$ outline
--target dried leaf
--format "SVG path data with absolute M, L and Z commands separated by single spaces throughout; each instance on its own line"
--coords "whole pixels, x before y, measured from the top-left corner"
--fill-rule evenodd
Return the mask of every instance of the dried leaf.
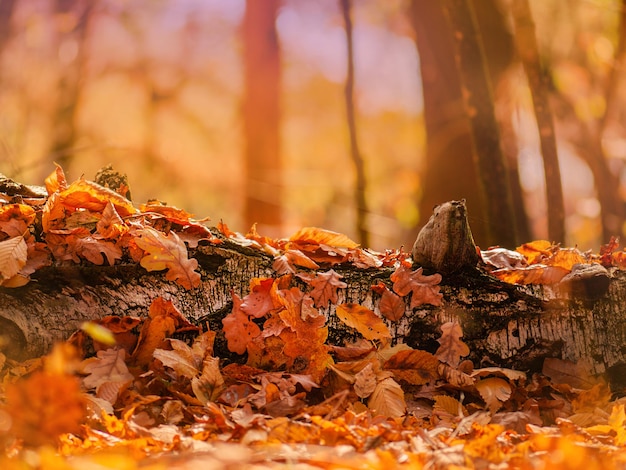
M 192 379 L 191 384 L 194 394 L 203 405 L 216 400 L 224 388 L 224 379 L 219 368 L 219 359 L 214 357 L 206 357 L 203 362 L 202 370 L 200 375 Z
M 241 310 L 248 315 L 257 318 L 261 318 L 275 308 L 273 300 L 270 291 L 274 283 L 274 278 L 255 278 L 250 281 L 251 292 L 243 298 L 241 305 Z
M 353 385 L 356 394 L 361 398 L 366 398 L 370 396 L 374 391 L 377 385 L 377 381 L 376 374 L 372 367 L 372 363 L 368 363 L 365 367 L 354 376 L 355 380 Z
M 441 362 L 437 358 L 430 353 L 420 350 L 404 350 L 397 353 L 384 363 L 383 368 L 392 372 L 397 379 L 401 380 L 414 385 L 420 385 L 436 381 L 439 377 L 438 369 Z
M 141 265 L 149 271 L 158 271 L 167 269 L 166 279 L 177 282 L 186 289 L 191 289 L 199 286 L 201 282 L 201 277 L 199 273 L 194 270 L 198 267 L 197 260 L 188 258 L 187 250 L 184 244 L 173 231 L 166 235 L 149 227 L 135 230 L 135 243 L 146 252 L 145 256 L 140 260 Z
M 437 341 L 441 344 L 435 354 L 441 361 L 446 363 L 453 367 L 458 366 L 461 357 L 467 356 L 470 351 L 468 346 L 460 339 L 463 335 L 461 326 L 455 322 L 447 322 L 441 326 L 442 335 Z
M 335 305 L 338 301 L 338 289 L 346 288 L 347 284 L 339 279 L 344 278 L 332 269 L 323 273 L 318 272 L 312 277 L 307 275 L 299 274 L 298 276 L 314 288 L 310 293 L 316 307 L 326 307 L 329 302 Z
M 287 250 L 281 255 L 276 257 L 272 266 L 275 271 L 280 275 L 287 274 L 292 274 L 296 272 L 296 265 L 299 266 L 311 269 L 318 269 L 319 265 L 317 264 L 302 252 L 298 250 L 290 249 L 292 250 Z
M 96 388 L 107 382 L 118 382 L 122 383 L 127 382 L 133 379 L 125 362 L 125 351 L 122 349 L 99 350 L 96 357 L 85 360 L 82 364 L 82 371 L 88 375 L 83 379 L 83 383 L 86 388 L 91 389 Z
M 412 309 L 424 304 L 429 304 L 437 306 L 442 304 L 443 295 L 439 292 L 440 288 L 438 284 L 441 283 L 441 274 L 423 275 L 423 267 L 413 271 L 402 262 L 390 278 L 393 283 L 393 291 L 401 296 L 405 296 L 412 292 L 410 308 Z
M 244 313 L 241 309 L 241 299 L 234 293 L 232 294 L 233 302 L 233 308 L 232 312 L 225 316 L 222 321 L 224 334 L 227 340 L 228 348 L 231 351 L 238 354 L 244 354 L 249 344 L 261 334 L 261 330 L 255 323 L 251 321 L 249 316 Z
M 364 337 L 369 340 L 379 340 L 392 337 L 388 328 L 385 324 L 374 312 L 360 305 L 352 303 L 345 303 L 337 306 L 336 311 L 336 315 L 342 322 L 348 326 L 356 329 Z
M 88 209 L 93 212 L 102 212 L 108 203 L 112 203 L 120 216 L 125 217 L 134 214 L 138 212 L 129 200 L 117 193 L 94 182 L 89 181 L 82 179 L 75 181 L 66 189 L 58 193 L 59 201 L 66 207 L 75 209 L 80 208 Z
M 382 292 L 381 298 L 378 305 L 380 313 L 387 319 L 391 321 L 397 321 L 404 316 L 406 310 L 406 306 L 402 298 L 391 291 L 385 286 L 384 290 Z
M 378 382 L 368 401 L 368 407 L 373 411 L 381 415 L 393 418 L 398 418 L 404 415 L 406 411 L 406 404 L 404 398 L 404 393 L 400 385 L 391 378 L 386 378 Z
M 67 189 L 67 181 L 63 170 L 61 166 L 54 162 L 55 169 L 45 180 L 45 184 L 46 190 L 49 196 L 54 193 L 58 191 L 63 191 Z
M 359 247 L 359 245 L 343 234 L 315 227 L 304 227 L 290 237 L 288 241 L 302 245 L 326 245 L 332 247 L 338 247 L 351 249 Z
M 23 236 L 19 236 L 0 242 L 0 280 L 7 280 L 15 276 L 26 263 L 28 248 Z
M 504 379 L 496 377 L 490 377 L 476 382 L 475 387 L 485 402 L 491 412 L 497 411 L 502 405 L 506 401 L 511 397 L 512 390 L 510 384 Z

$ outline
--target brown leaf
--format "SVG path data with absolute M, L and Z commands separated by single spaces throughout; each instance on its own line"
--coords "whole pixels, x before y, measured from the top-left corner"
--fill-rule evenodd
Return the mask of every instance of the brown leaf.
M 49 196 L 58 191 L 64 191 L 67 187 L 67 181 L 63 170 L 61 166 L 55 163 L 55 169 L 45 180 L 45 185 L 47 192 Z
M 392 372 L 397 379 L 401 380 L 414 385 L 420 385 L 436 381 L 439 377 L 438 369 L 441 361 L 430 353 L 420 350 L 404 350 L 397 353 L 384 363 L 383 368 Z
M 104 209 L 101 217 L 96 226 L 97 231 L 104 239 L 119 239 L 122 235 L 128 231 L 128 228 L 115 209 L 115 206 L 109 201 Z
M 442 278 L 440 274 L 427 275 L 423 275 L 423 267 L 413 271 L 404 263 L 401 263 L 390 278 L 393 282 L 393 289 L 399 296 L 405 296 L 412 291 L 412 296 L 410 308 L 412 309 L 424 304 L 429 304 L 437 306 L 442 304 L 443 295 L 439 292 L 440 288 L 438 285 Z
M 298 250 L 290 249 L 292 250 L 286 250 L 283 254 L 276 257 L 272 266 L 275 271 L 280 275 L 287 274 L 291 274 L 296 272 L 296 265 L 299 266 L 311 269 L 318 269 L 319 265 L 317 264 L 303 253 Z
M 342 289 L 347 287 L 346 283 L 340 280 L 343 277 L 337 273 L 332 269 L 323 273 L 318 272 L 314 277 L 302 274 L 297 275 L 314 288 L 310 293 L 316 307 L 326 307 L 329 302 L 335 305 L 338 301 L 338 289 Z
M 502 404 L 510 398 L 512 391 L 510 384 L 504 379 L 496 377 L 490 377 L 476 382 L 475 386 L 481 396 L 492 413 L 501 408 Z
M 201 275 L 195 271 L 198 265 L 197 260 L 188 258 L 187 250 L 184 244 L 174 232 L 170 232 L 167 236 L 161 232 L 148 227 L 142 229 L 138 229 L 134 232 L 136 236 L 135 243 L 146 252 L 145 256 L 141 259 L 140 264 L 149 271 L 160 270 L 167 269 L 166 279 L 177 282 L 186 289 L 191 289 L 199 286 L 201 282 Z
M 384 317 L 391 321 L 397 321 L 405 314 L 406 306 L 402 298 L 392 292 L 385 286 L 379 302 L 379 311 Z
M 103 398 L 113 405 L 117 399 L 117 393 L 122 386 L 135 378 L 129 371 L 125 361 L 126 354 L 124 349 L 109 349 L 98 351 L 97 356 L 92 358 L 86 359 L 82 364 L 82 371 L 88 375 L 83 380 L 84 386 L 88 389 L 96 388 L 96 393 L 99 398 Z M 98 393 L 100 388 L 108 383 L 105 395 Z M 109 385 L 113 385 L 113 391 Z
M 469 347 L 460 339 L 463 335 L 461 326 L 455 322 L 447 322 L 441 326 L 442 335 L 438 340 L 440 346 L 435 354 L 441 361 L 446 363 L 453 367 L 458 366 L 461 357 L 467 356 L 469 353 Z
M 391 337 L 389 330 L 385 323 L 372 311 L 360 305 L 352 303 L 345 303 L 337 306 L 336 311 L 336 315 L 342 322 L 348 326 L 356 329 L 364 337 L 369 340 L 378 340 Z
M 374 371 L 371 363 L 368 363 L 364 368 L 355 375 L 355 381 L 353 385 L 356 394 L 361 398 L 366 398 L 370 396 L 374 391 L 377 385 L 377 381 L 376 372 Z
M 219 368 L 219 359 L 214 357 L 209 356 L 204 359 L 200 375 L 192 379 L 191 384 L 194 394 L 203 405 L 205 405 L 209 402 L 214 401 L 218 398 L 224 387 L 224 379 Z
M 398 418 L 404 415 L 406 411 L 406 404 L 404 398 L 404 393 L 400 385 L 391 378 L 386 378 L 378 382 L 368 401 L 368 407 L 373 411 L 381 415 L 393 418 Z
M 332 247 L 339 247 L 351 249 L 359 247 L 359 245 L 343 234 L 315 227 L 304 227 L 290 237 L 288 241 L 302 245 L 326 245 Z

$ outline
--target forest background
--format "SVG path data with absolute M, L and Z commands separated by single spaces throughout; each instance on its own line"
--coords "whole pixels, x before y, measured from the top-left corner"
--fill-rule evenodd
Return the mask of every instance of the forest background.
M 0 0 L 0 172 L 22 183 L 40 184 L 56 162 L 62 165 L 71 181 L 83 174 L 90 179 L 107 163 L 129 176 L 133 202 L 141 203 L 153 197 L 245 232 L 257 221 L 259 234 L 285 237 L 303 226 L 320 226 L 340 232 L 378 250 L 411 246 L 418 228 L 426 222 L 435 203 L 466 197 L 477 243 L 483 248 L 493 244 L 511 245 L 549 236 L 547 215 L 546 184 L 533 103 L 522 64 L 513 3 L 505 0 L 474 0 L 475 23 L 482 38 L 498 126 L 500 146 L 505 157 L 516 212 L 493 219 L 484 213 L 490 188 L 481 194 L 472 153 L 472 142 L 454 60 L 454 36 L 443 3 L 426 0 L 383 0 L 326 1 L 288 0 Z M 563 191 L 565 236 L 555 241 L 595 250 L 611 236 L 623 234 L 626 166 L 624 61 L 626 39 L 625 3 L 620 0 L 530 0 L 542 73 L 548 92 L 548 104 L 554 120 Z M 514 239 L 498 239 L 488 229 L 495 224 L 515 226 Z

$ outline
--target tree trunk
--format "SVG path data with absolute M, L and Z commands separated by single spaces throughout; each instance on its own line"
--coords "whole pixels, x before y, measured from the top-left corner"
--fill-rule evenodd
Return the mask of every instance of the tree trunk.
M 439 306 L 421 306 L 413 310 L 407 308 L 404 316 L 396 322 L 387 322 L 394 340 L 432 352 L 437 350 L 441 324 L 452 321 L 459 322 L 471 352 L 469 358 L 478 366 L 495 365 L 530 371 L 540 371 L 544 358 L 552 357 L 578 362 L 580 369 L 595 374 L 610 372 L 608 377 L 618 384 L 626 363 L 626 312 L 620 306 L 626 302 L 626 272 L 614 272 L 607 290 L 602 288 L 571 292 L 560 287 L 518 286 L 503 283 L 476 270 L 444 277 L 442 282 L 443 304 Z M 170 300 L 191 322 L 208 327 L 217 332 L 216 353 L 221 357 L 234 357 L 226 348 L 221 319 L 232 310 L 232 293 L 243 296 L 249 293 L 249 280 L 255 277 L 278 277 L 272 268 L 272 258 L 259 250 L 243 247 L 227 239 L 222 245 L 199 246 L 192 254 L 198 261 L 203 282 L 195 290 L 186 290 L 164 279 L 163 274 L 147 272 L 137 265 L 50 267 L 36 271 L 31 282 L 25 286 L 12 289 L 0 287 L 0 330 L 3 334 L 2 349 L 7 356 L 18 358 L 32 357 L 47 352 L 55 341 L 65 339 L 85 321 L 112 315 L 134 315 L 146 318 L 151 301 L 159 295 Z M 371 286 L 389 279 L 392 268 L 360 269 L 348 264 L 332 267 L 342 275 L 348 286 L 339 290 L 339 303 L 357 303 L 372 309 L 378 314 L 379 295 L 372 291 Z M 340 345 L 359 336 L 341 323 L 335 315 L 335 305 L 323 310 L 328 319 L 329 343 Z
M 244 210 L 244 221 L 249 227 L 257 222 L 262 232 L 271 236 L 277 235 L 280 230 L 281 220 L 281 196 L 282 192 L 279 125 L 280 119 L 280 53 L 275 21 L 281 0 L 247 0 L 243 27 L 244 63 L 244 99 L 243 103 L 245 172 L 244 189 L 245 193 Z
M 413 0 L 411 13 L 420 60 L 420 68 L 424 100 L 424 117 L 427 139 L 425 161 L 422 173 L 423 189 L 420 202 L 421 226 L 427 221 L 434 206 L 448 200 L 466 199 L 469 211 L 473 216 L 473 234 L 478 245 L 485 247 L 494 243 L 494 238 L 488 236 L 489 226 L 486 210 L 483 206 L 479 188 L 479 176 L 476 171 L 471 150 L 472 146 L 471 128 L 464 106 L 460 79 L 454 57 L 455 52 L 452 34 L 441 3 L 424 0 Z M 495 85 L 513 60 L 513 40 L 506 28 L 504 16 L 492 0 L 473 0 L 473 5 L 482 36 L 491 80 Z M 519 177 L 517 173 L 516 146 L 512 143 L 509 148 L 513 151 L 507 166 L 515 210 L 515 219 L 521 239 L 528 240 L 528 229 Z
M 354 64 L 353 41 L 353 29 L 351 11 L 352 5 L 350 0 L 340 0 L 340 4 L 343 17 L 346 36 L 347 56 L 347 70 L 345 86 L 345 96 L 347 121 L 350 140 L 350 152 L 355 171 L 356 181 L 354 190 L 354 194 L 356 209 L 356 227 L 360 246 L 369 247 L 369 232 L 367 224 L 367 218 L 368 208 L 366 198 L 366 181 L 364 160 L 360 151 L 357 131 L 354 92 Z
M 470 123 L 471 131 L 473 156 L 480 183 L 479 189 L 486 214 L 489 230 L 488 245 L 499 243 L 509 247 L 517 246 L 516 233 L 515 213 L 512 202 L 511 186 L 508 181 L 509 175 L 501 146 L 498 127 L 495 115 L 493 94 L 487 61 L 474 7 L 470 0 L 446 0 L 443 4 L 445 13 L 450 22 L 451 31 L 455 46 L 455 58 L 462 88 L 462 95 L 466 113 Z

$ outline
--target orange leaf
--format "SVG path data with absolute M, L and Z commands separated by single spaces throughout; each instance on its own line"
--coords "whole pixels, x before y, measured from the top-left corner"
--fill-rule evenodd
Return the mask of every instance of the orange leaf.
M 553 244 L 548 241 L 544 240 L 537 240 L 532 242 L 524 244 L 518 247 L 517 247 L 516 251 L 524 255 L 528 263 L 529 264 L 533 264 L 540 263 L 543 259 L 547 258 L 552 254 L 551 249 L 553 248 Z
M 88 209 L 93 212 L 102 212 L 106 206 L 108 202 L 111 202 L 120 216 L 123 217 L 134 214 L 138 212 L 129 200 L 117 193 L 94 182 L 88 181 L 83 179 L 79 179 L 71 184 L 68 188 L 58 193 L 59 201 L 67 207 L 75 209 L 80 208 Z
M 496 377 L 492 377 L 475 382 L 475 387 L 485 402 L 491 412 L 497 411 L 502 405 L 506 401 L 511 397 L 512 391 L 510 384 L 504 379 Z
M 8 204 L 0 207 L 0 231 L 5 233 L 11 238 L 19 235 L 23 235 L 28 226 L 32 224 L 36 217 L 36 211 L 31 207 L 24 204 Z
M 307 268 L 314 269 L 318 269 L 319 265 L 314 262 L 300 251 L 291 249 L 292 250 L 287 250 L 281 255 L 276 257 L 272 267 L 280 275 L 284 274 L 295 273 L 296 271 L 295 265 L 301 266 Z
M 348 326 L 356 329 L 364 337 L 369 340 L 378 340 L 391 337 L 389 330 L 385 323 L 371 310 L 358 304 L 350 303 L 345 303 L 337 306 L 336 311 L 336 315 L 342 322 Z
M 397 353 L 384 363 L 383 368 L 392 372 L 396 378 L 414 385 L 420 385 L 435 381 L 439 376 L 438 369 L 440 362 L 433 354 L 420 350 L 404 350 Z
M 274 283 L 274 278 L 255 278 L 250 281 L 251 289 L 251 293 L 245 296 L 241 305 L 241 310 L 248 315 L 256 318 L 260 318 L 266 315 L 267 313 L 275 308 L 270 291 Z
M 301 245 L 327 245 L 333 247 L 339 247 L 351 249 L 353 248 L 357 248 L 359 245 L 343 234 L 332 231 L 314 227 L 306 227 L 301 229 L 289 238 L 289 241 L 297 243 Z
M 398 418 L 404 415 L 406 411 L 406 405 L 402 388 L 391 378 L 385 378 L 378 383 L 368 401 L 368 407 L 378 414 L 393 418 Z
M 115 209 L 115 206 L 109 201 L 106 205 L 103 211 L 102 216 L 96 225 L 97 232 L 103 237 L 109 239 L 117 239 L 128 230 L 124 222 Z
M 67 181 L 63 170 L 61 166 L 55 163 L 54 163 L 56 168 L 45 180 L 45 185 L 47 192 L 49 196 L 57 191 L 64 191 L 67 187 Z
M 197 260 L 188 258 L 187 250 L 184 244 L 173 231 L 166 235 L 149 227 L 135 230 L 135 243 L 146 252 L 145 256 L 141 259 L 140 263 L 147 271 L 162 270 L 167 269 L 166 279 L 177 282 L 188 290 L 199 286 L 201 282 L 201 275 L 195 271 L 198 265 Z
M 441 326 L 442 335 L 438 340 L 440 346 L 435 354 L 441 361 L 455 367 L 460 363 L 460 357 L 469 355 L 469 347 L 460 339 L 463 335 L 461 326 L 455 322 L 447 322 Z
M 224 334 L 227 340 L 228 348 L 231 351 L 238 354 L 244 354 L 249 344 L 260 335 L 261 331 L 259 327 L 241 310 L 241 299 L 234 293 L 232 294 L 233 302 L 233 308 L 232 312 L 225 316 L 222 321 Z
M 146 213 L 155 213 L 160 215 L 169 221 L 183 226 L 189 224 L 189 219 L 194 215 L 175 207 L 164 205 L 156 201 L 151 201 L 147 204 L 142 204 L 140 207 L 141 212 Z

